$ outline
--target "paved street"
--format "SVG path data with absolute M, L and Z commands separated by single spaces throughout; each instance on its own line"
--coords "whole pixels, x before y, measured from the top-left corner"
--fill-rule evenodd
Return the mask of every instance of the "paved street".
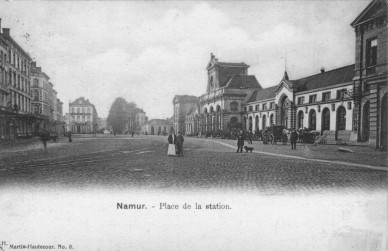
M 29 243 L 54 244 L 60 241 L 75 246 L 77 250 L 157 250 L 170 243 L 168 250 L 207 250 L 218 240 L 215 250 L 265 250 L 330 250 L 365 250 L 369 246 L 382 247 L 370 250 L 383 250 L 386 245 L 386 211 L 387 171 L 349 165 L 342 165 L 319 161 L 315 157 L 325 157 L 324 151 L 331 155 L 327 159 L 348 162 L 349 156 L 344 157 L 336 151 L 336 146 L 318 146 L 320 150 L 307 156 L 300 145 L 296 151 L 288 150 L 289 146 L 270 146 L 266 148 L 259 142 L 254 142 L 255 151 L 268 153 L 235 153 L 235 141 L 226 141 L 185 137 L 184 157 L 167 157 L 167 137 L 161 136 L 123 136 L 99 135 L 95 137 L 74 137 L 72 144 L 62 138 L 58 143 L 49 143 L 47 154 L 43 153 L 41 142 L 32 140 L 26 145 L 10 145 L 1 149 L 0 186 L 1 194 L 0 219 L 7 227 L 0 231 L 0 235 L 11 243 L 20 243 L 26 235 Z M 204 205 L 217 203 L 230 206 L 232 210 L 195 210 L 196 202 Z M 148 210 L 117 210 L 117 202 L 145 204 Z M 354 158 L 353 162 L 361 164 L 379 153 L 366 151 L 353 154 L 364 156 Z M 159 203 L 179 204 L 180 210 L 159 210 Z M 190 210 L 181 208 L 184 203 L 189 203 L 194 207 Z M 281 157 L 269 154 L 294 155 Z M 296 155 L 307 159 L 295 159 Z M 94 241 L 103 238 L 103 242 Z M 116 247 L 111 246 L 114 240 Z
M 256 191 L 266 194 L 291 192 L 325 191 L 340 189 L 344 191 L 362 190 L 367 191 L 387 188 L 387 170 L 374 170 L 361 167 L 329 163 L 252 153 L 237 154 L 233 148 L 235 141 L 224 141 L 229 147 L 210 140 L 191 138 L 186 137 L 183 158 L 166 156 L 167 146 L 167 138 L 162 136 L 137 136 L 133 138 L 126 136 L 110 136 L 100 135 L 96 137 L 76 137 L 71 144 L 64 139 L 48 145 L 48 152 L 44 155 L 40 141 L 32 142 L 24 149 L 17 146 L 2 152 L 1 157 L 0 179 L 2 187 L 11 186 L 66 187 L 83 188 L 96 186 L 111 189 L 128 187 L 145 189 L 200 190 L 215 189 L 241 191 Z M 274 153 L 301 155 L 306 154 L 302 147 L 295 151 L 288 150 L 289 146 L 278 145 L 269 147 L 265 150 Z M 338 153 L 336 158 L 332 149 L 322 146 L 320 151 L 310 151 L 309 158 L 313 158 L 312 152 L 320 157 L 339 160 L 343 153 Z M 348 153 L 342 161 L 347 161 L 350 155 L 355 156 L 353 160 L 360 159 L 359 154 Z M 264 150 L 262 142 L 255 142 L 255 150 Z M 366 152 L 364 158 L 374 158 L 369 156 Z

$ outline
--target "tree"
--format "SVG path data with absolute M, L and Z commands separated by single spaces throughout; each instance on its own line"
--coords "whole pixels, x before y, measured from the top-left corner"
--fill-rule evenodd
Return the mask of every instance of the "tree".
M 136 104 L 133 102 L 128 102 L 123 98 L 121 97 L 117 97 L 111 106 L 107 120 L 107 124 L 112 127 L 113 131 L 117 133 L 122 133 L 134 129 L 135 122 L 137 109 Z

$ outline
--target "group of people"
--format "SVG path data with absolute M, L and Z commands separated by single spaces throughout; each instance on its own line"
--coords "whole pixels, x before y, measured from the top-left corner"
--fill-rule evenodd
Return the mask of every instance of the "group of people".
M 178 132 L 178 136 L 177 136 L 172 132 L 171 131 L 168 137 L 168 141 L 169 145 L 167 155 L 170 156 L 174 156 L 183 157 L 183 145 L 184 139 L 181 132 Z
M 246 139 L 242 130 L 241 130 L 237 137 L 237 145 L 238 147 L 236 153 L 242 153 L 244 145 L 244 141 L 247 140 L 248 142 L 248 143 L 252 144 L 252 140 L 249 138 Z M 298 134 L 294 128 L 293 128 L 290 133 L 290 137 L 291 149 L 294 150 L 296 149 L 296 143 L 298 138 Z

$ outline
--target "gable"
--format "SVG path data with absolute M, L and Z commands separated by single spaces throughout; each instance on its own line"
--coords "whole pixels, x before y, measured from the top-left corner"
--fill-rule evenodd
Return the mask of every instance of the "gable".
M 283 88 L 283 87 L 287 89 L 288 91 L 292 91 L 293 87 L 292 83 L 290 81 L 283 79 L 282 80 L 279 84 L 275 90 L 275 92 L 276 94 L 280 92 Z
M 373 19 L 378 16 L 386 13 L 387 7 L 387 5 L 386 0 L 373 0 L 358 16 L 351 24 L 352 28 L 366 21 Z

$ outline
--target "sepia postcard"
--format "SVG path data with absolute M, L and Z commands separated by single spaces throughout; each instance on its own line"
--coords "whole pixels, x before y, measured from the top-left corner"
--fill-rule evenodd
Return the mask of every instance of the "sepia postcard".
M 0 1 L 0 251 L 23 250 L 125 251 L 136 250 L 372 251 L 388 251 L 388 64 L 387 0 L 305 1 Z

